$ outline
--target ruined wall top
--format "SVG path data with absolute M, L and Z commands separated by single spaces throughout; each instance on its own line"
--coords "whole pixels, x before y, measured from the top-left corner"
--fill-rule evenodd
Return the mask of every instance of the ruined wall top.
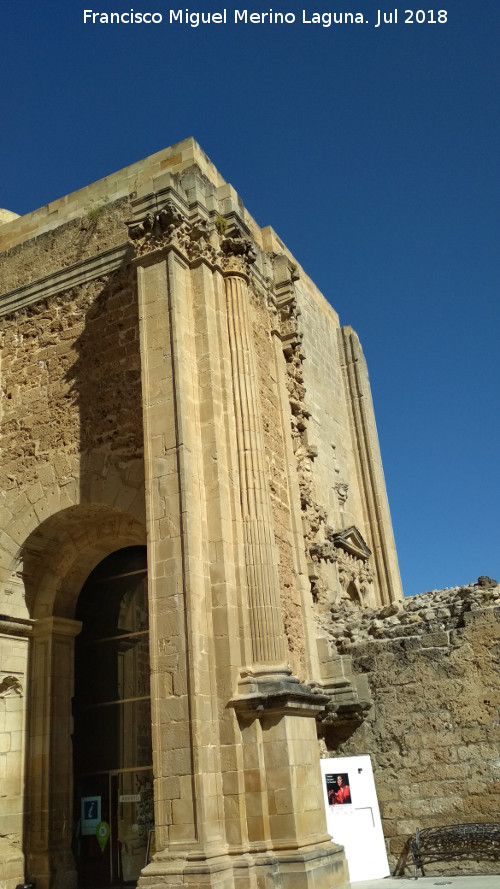
M 342 600 L 330 608 L 330 625 L 325 624 L 326 634 L 335 644 L 339 653 L 347 653 L 357 645 L 374 640 L 407 640 L 410 645 L 415 637 L 448 631 L 461 625 L 467 613 L 492 608 L 498 609 L 500 605 L 500 584 L 494 579 L 481 575 L 477 581 L 463 586 L 434 590 L 412 596 L 377 609 L 371 608 L 361 609 L 348 600 Z

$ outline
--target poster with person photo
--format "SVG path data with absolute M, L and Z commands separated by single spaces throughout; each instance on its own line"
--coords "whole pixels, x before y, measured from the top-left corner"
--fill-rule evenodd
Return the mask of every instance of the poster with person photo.
M 325 775 L 328 802 L 330 806 L 352 804 L 349 777 L 347 773 L 341 774 L 329 774 Z

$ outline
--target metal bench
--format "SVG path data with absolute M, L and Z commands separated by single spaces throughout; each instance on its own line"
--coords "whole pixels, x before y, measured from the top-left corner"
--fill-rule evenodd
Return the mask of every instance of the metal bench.
M 419 867 L 425 877 L 424 865 L 430 862 L 452 860 L 459 858 L 486 859 L 500 859 L 500 823 L 467 823 L 417 830 L 411 840 L 410 845 L 414 866 L 414 879 L 418 878 L 417 871 Z

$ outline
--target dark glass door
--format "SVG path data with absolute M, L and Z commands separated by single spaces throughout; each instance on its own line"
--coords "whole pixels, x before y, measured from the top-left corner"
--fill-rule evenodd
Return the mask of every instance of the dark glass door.
M 75 849 L 80 885 L 94 887 L 135 883 L 145 862 L 149 836 L 154 825 L 149 670 L 149 646 L 146 557 L 145 547 L 131 547 L 114 553 L 98 565 L 86 582 L 80 595 L 76 616 L 84 624 L 75 645 L 74 753 Z

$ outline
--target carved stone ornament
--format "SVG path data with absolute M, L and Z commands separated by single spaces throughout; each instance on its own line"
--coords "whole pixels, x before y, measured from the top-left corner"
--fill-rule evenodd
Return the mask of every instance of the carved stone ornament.
M 14 676 L 6 676 L 0 683 L 0 698 L 10 697 L 16 695 L 22 698 L 23 690 L 22 685 L 19 679 Z
M 342 506 L 347 501 L 348 495 L 348 491 L 349 487 L 348 483 L 342 482 L 338 482 L 335 486 L 335 488 L 339 502 Z
M 179 210 L 172 201 L 167 201 L 163 207 L 158 211 L 154 213 L 148 213 L 141 222 L 128 223 L 129 232 L 130 238 L 134 241 L 148 240 L 147 241 L 161 240 L 172 235 L 176 228 L 180 227 L 185 221 L 183 216 Z
M 370 592 L 374 580 L 374 576 L 370 567 L 361 559 L 357 558 L 349 553 L 343 552 L 338 554 L 337 558 L 338 574 L 341 587 L 346 597 L 353 598 L 352 591 L 355 590 L 355 597 L 362 603 Z
M 272 262 L 274 299 L 278 315 L 277 331 L 281 338 L 285 355 L 288 361 L 292 356 L 294 347 L 301 344 L 304 335 L 300 327 L 301 310 L 298 304 L 294 284 L 299 278 L 296 265 L 292 263 L 287 255 L 272 253 L 271 258 Z
M 253 242 L 249 239 L 242 237 L 238 230 L 221 240 L 222 267 L 225 272 L 231 273 L 248 275 L 250 266 L 256 261 L 257 256 Z
M 353 525 L 344 530 L 331 534 L 331 540 L 336 551 L 336 559 L 340 584 L 345 595 L 351 598 L 354 590 L 357 598 L 362 603 L 370 592 L 374 579 L 374 575 L 370 565 L 371 552 L 358 529 Z
M 191 261 L 203 258 L 214 264 L 218 252 L 212 241 L 212 235 L 207 220 L 199 218 L 189 222 L 173 201 L 169 200 L 155 213 L 148 213 L 141 221 L 128 223 L 129 235 L 137 255 L 144 255 L 150 252 L 170 245 L 174 246 Z
M 294 347 L 300 346 L 303 339 L 303 332 L 300 326 L 301 311 L 294 296 L 285 295 L 287 296 L 278 300 L 277 305 L 279 316 L 279 329 L 282 341 L 284 354 L 287 358 L 291 357 L 293 352 Z
M 147 214 L 142 220 L 128 223 L 129 237 L 138 256 L 145 255 L 155 250 L 173 246 L 190 262 L 204 259 L 213 266 L 217 265 L 223 272 L 243 275 L 248 278 L 251 265 L 256 261 L 257 255 L 253 242 L 244 236 L 236 226 L 225 236 L 221 236 L 216 227 L 204 218 L 189 220 L 172 200 L 168 200 L 157 212 Z
M 307 438 L 307 431 L 310 414 L 306 405 L 306 389 L 304 383 L 303 364 L 304 360 L 302 320 L 294 284 L 299 278 L 296 268 L 285 254 L 274 254 L 272 258 L 275 299 L 278 317 L 277 332 L 281 337 L 283 352 L 286 362 L 286 385 L 289 399 L 291 428 L 293 447 L 297 463 L 297 476 L 299 485 L 302 516 L 310 578 L 318 577 L 315 565 L 324 557 L 323 542 L 327 516 L 326 511 L 316 500 L 314 494 L 312 463 L 317 455 L 317 449 L 309 445 Z M 327 549 L 331 550 L 331 545 L 327 544 Z

